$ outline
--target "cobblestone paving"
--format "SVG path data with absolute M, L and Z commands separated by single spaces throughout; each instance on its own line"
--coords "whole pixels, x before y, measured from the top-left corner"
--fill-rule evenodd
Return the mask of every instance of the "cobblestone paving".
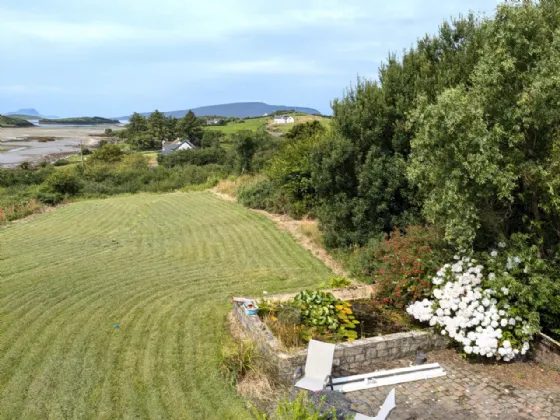
M 533 419 L 560 420 L 560 383 L 549 389 L 529 389 L 505 384 L 499 380 L 470 372 L 467 365 L 458 361 L 446 360 L 440 363 L 447 372 L 446 376 L 427 380 L 353 392 L 345 395 L 352 400 L 363 400 L 372 405 L 376 415 L 378 409 L 392 388 L 396 387 L 396 407 L 389 416 L 389 420 L 424 420 L 447 419 L 460 420 L 502 418 L 510 420 L 525 419 Z M 355 402 L 352 409 L 367 415 L 375 414 L 369 413 L 366 405 Z M 409 366 L 410 360 L 393 362 L 390 367 Z

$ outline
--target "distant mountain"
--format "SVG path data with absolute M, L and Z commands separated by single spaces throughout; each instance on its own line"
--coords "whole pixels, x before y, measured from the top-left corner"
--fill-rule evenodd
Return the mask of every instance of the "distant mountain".
M 191 110 L 198 116 L 211 116 L 234 117 L 241 118 L 262 116 L 265 114 L 271 114 L 277 111 L 293 110 L 309 114 L 321 114 L 317 109 L 294 106 L 274 105 L 270 105 L 260 102 L 240 102 L 238 103 L 233 103 L 199 107 Z M 182 118 L 189 110 L 183 110 L 164 112 L 165 116 L 172 116 L 178 118 Z M 122 120 L 127 119 L 131 116 L 126 116 L 116 118 Z M 148 116 L 151 112 L 144 112 L 140 115 Z
M 39 112 L 35 109 L 33 108 L 30 108 L 26 109 L 18 109 L 20 110 L 13 112 L 9 112 L 5 114 L 8 115 L 15 115 L 13 114 L 22 115 L 35 116 L 39 117 L 41 116 Z
M 33 117 L 38 117 L 35 119 L 44 118 L 59 118 L 56 116 L 41 115 L 36 109 L 32 108 L 27 108 L 29 109 L 20 109 L 16 111 L 12 112 L 8 112 L 3 115 L 12 115 L 17 116 L 21 118 L 28 119 L 33 119 Z

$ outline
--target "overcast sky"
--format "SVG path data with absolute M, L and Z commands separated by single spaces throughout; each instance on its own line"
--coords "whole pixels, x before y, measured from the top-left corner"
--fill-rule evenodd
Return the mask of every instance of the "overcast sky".
M 308 106 L 326 113 L 330 112 L 329 102 L 358 76 L 376 77 L 378 67 L 390 51 L 400 52 L 425 33 L 435 34 L 442 20 L 472 11 L 492 15 L 497 1 L 487 0 L 287 0 L 276 2 L 254 0 L 0 0 L 0 112 L 8 112 L 21 108 L 34 107 L 42 113 L 63 116 L 99 115 L 108 117 L 156 109 L 168 111 L 229 102 L 262 101 L 270 104 Z

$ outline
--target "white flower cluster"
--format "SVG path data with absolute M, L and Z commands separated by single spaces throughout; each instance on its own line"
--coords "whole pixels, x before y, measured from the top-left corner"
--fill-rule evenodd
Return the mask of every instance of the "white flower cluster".
M 525 332 L 528 328 L 527 324 L 519 317 L 511 317 L 505 310 L 510 306 L 505 302 L 498 302 L 495 289 L 482 289 L 483 277 L 482 273 L 483 267 L 467 257 L 461 258 L 455 257 L 456 261 L 452 264 L 446 264 L 432 280 L 433 286 L 442 286 L 431 291 L 435 300 L 426 299 L 412 303 L 406 311 L 419 321 L 426 322 L 441 329 L 441 333 L 450 337 L 463 345 L 465 353 L 497 358 L 509 362 L 519 354 L 525 354 L 529 349 L 529 342 L 523 341 L 522 346 L 514 347 L 510 341 L 502 338 L 507 331 L 513 336 L 515 325 L 521 325 Z M 510 291 L 505 287 L 501 289 L 502 295 L 507 295 Z

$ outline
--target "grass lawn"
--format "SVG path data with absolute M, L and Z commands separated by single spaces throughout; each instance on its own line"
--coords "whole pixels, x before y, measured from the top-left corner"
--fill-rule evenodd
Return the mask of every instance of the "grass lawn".
M 314 120 L 318 120 L 326 128 L 330 128 L 330 124 L 331 120 L 327 118 L 317 116 L 313 116 L 305 114 L 296 114 L 292 115 L 295 119 L 295 123 L 285 124 L 275 124 L 271 125 L 271 129 L 279 131 L 285 133 L 289 131 L 293 128 L 295 124 L 309 122 Z
M 236 133 L 243 130 L 248 130 L 255 131 L 262 127 L 266 125 L 271 119 L 270 117 L 263 117 L 261 118 L 248 119 L 243 123 L 231 123 L 224 126 L 207 126 L 203 128 L 206 130 L 221 131 L 226 134 L 231 134 Z
M 331 272 L 308 252 L 299 247 L 290 235 L 278 230 L 271 221 L 236 204 L 223 201 L 207 192 L 155 195 L 145 194 L 79 202 L 0 229 L 0 419 L 116 418 L 227 419 L 249 418 L 242 401 L 218 373 L 220 347 L 226 335 L 225 316 L 230 308 L 229 297 L 286 291 L 318 284 L 330 278 Z

